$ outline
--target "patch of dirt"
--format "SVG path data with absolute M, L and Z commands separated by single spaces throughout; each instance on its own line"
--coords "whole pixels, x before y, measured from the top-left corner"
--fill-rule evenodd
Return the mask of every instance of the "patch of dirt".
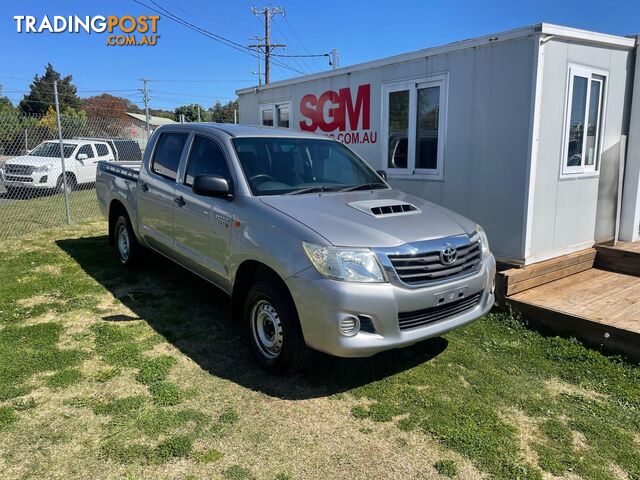
M 564 382 L 559 379 L 555 378 L 545 382 L 545 386 L 550 393 L 554 396 L 563 394 L 570 395 L 577 395 L 590 400 L 603 400 L 607 398 L 607 396 L 601 393 Z
M 35 295 L 29 298 L 25 299 L 18 300 L 17 302 L 21 307 L 26 308 L 33 308 L 39 305 L 47 304 L 52 303 L 64 303 L 59 297 L 49 294 L 43 294 L 41 295 Z
M 519 444 L 523 460 L 534 466 L 538 465 L 539 458 L 537 452 L 531 447 L 535 443 L 541 441 L 541 439 L 535 419 L 526 415 L 523 411 L 515 408 L 511 408 L 500 411 L 499 413 L 502 420 L 516 427 Z
M 33 269 L 33 273 L 46 274 L 54 276 L 59 276 L 61 273 L 62 269 L 60 265 L 39 265 L 41 266 L 37 266 Z

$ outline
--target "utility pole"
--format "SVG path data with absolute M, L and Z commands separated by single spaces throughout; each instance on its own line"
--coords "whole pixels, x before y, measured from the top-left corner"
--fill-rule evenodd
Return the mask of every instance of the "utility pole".
M 143 83 L 143 89 L 138 91 L 140 91 L 143 93 L 143 99 L 145 111 L 146 135 L 146 142 L 149 143 L 150 133 L 150 117 L 148 105 L 149 101 L 148 90 L 147 86 L 149 81 L 150 80 L 142 78 L 140 79 Z
M 334 48 L 334 49 L 331 50 L 331 61 L 332 69 L 334 70 L 338 68 L 339 66 L 339 61 L 338 50 Z
M 65 199 L 65 207 L 67 224 L 71 224 L 71 220 L 69 204 L 69 195 L 66 171 L 65 159 L 62 134 L 60 113 L 57 84 L 57 80 L 54 80 L 53 84 L 56 116 L 60 154 L 62 170 L 62 176 Z
M 248 47 L 253 48 L 257 48 L 264 47 L 265 63 L 265 85 L 270 84 L 270 59 L 271 49 L 276 48 L 283 48 L 287 46 L 283 44 L 270 44 L 270 22 L 273 15 L 279 14 L 284 16 L 285 12 L 283 7 L 265 7 L 261 9 L 252 6 L 252 13 L 258 16 L 260 15 L 264 16 L 264 26 L 265 30 L 264 37 L 264 44 L 260 45 L 253 45 Z
M 198 123 L 202 122 L 201 121 L 200 106 L 198 103 L 197 108 L 197 115 Z
M 259 80 L 258 85 L 261 86 L 262 84 L 261 61 L 261 59 L 259 55 L 258 58 L 257 67 L 257 72 L 250 72 L 253 74 L 257 74 Z M 261 47 L 263 46 L 259 44 L 254 44 L 256 45 L 249 45 L 248 48 L 255 48 L 258 52 L 260 55 L 262 52 Z M 254 37 L 250 37 L 250 39 L 255 40 L 259 42 L 263 42 L 264 41 L 264 37 L 256 36 L 252 36 Z

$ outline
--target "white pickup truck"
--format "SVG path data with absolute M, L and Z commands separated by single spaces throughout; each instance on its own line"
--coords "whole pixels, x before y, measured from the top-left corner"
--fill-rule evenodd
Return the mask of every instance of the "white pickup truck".
M 5 187 L 9 195 L 18 190 L 27 189 L 34 189 L 62 191 L 64 188 L 62 162 L 60 156 L 60 145 L 58 140 L 52 140 L 43 142 L 27 154 L 8 160 L 0 171 L 0 184 Z M 140 146 L 134 140 L 88 139 L 64 139 L 63 144 L 63 151 L 65 159 L 65 168 L 67 179 L 67 188 L 72 190 L 79 186 L 92 185 L 96 179 L 96 168 L 98 161 L 141 160 Z

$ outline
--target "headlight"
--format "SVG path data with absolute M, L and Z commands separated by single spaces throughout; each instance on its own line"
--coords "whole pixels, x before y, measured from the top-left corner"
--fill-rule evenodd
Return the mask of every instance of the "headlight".
M 49 172 L 53 165 L 51 164 L 45 164 L 47 165 L 43 165 L 35 169 L 35 172 L 40 173 L 44 173 Z
M 379 266 L 374 253 L 369 248 L 357 248 L 324 246 L 320 246 L 303 242 L 303 247 L 311 262 L 318 272 L 327 277 L 332 279 L 355 282 L 385 282 L 384 276 Z
M 483 260 L 488 255 L 490 251 L 489 248 L 489 244 L 488 239 L 486 233 L 481 225 L 478 224 L 476 227 L 476 231 L 478 234 L 480 238 L 481 250 Z

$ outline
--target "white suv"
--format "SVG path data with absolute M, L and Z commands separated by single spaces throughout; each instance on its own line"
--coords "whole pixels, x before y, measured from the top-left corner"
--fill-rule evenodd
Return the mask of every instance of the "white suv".
M 47 141 L 42 143 L 26 155 L 13 158 L 7 161 L 3 169 L 0 169 L 0 185 L 4 185 L 8 193 L 17 189 L 27 188 L 40 189 L 55 189 L 61 192 L 64 188 L 62 163 L 60 157 L 60 145 L 58 141 Z M 67 173 L 67 189 L 73 189 L 79 185 L 95 183 L 96 178 L 96 166 L 99 160 L 114 161 L 115 159 L 112 147 L 106 142 L 79 140 L 63 140 L 63 149 L 65 160 L 65 169 Z

